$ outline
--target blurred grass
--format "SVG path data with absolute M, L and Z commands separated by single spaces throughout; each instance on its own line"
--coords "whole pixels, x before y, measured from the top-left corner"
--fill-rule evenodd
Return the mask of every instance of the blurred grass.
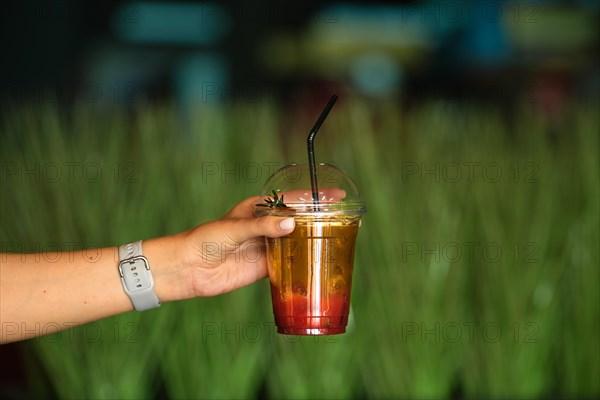
M 122 315 L 57 335 L 28 341 L 21 346 L 29 356 L 36 396 L 55 394 L 62 398 L 142 398 L 167 396 L 173 398 L 387 398 L 506 397 L 535 398 L 547 396 L 574 397 L 600 395 L 599 299 L 599 125 L 596 105 L 581 106 L 556 127 L 526 111 L 510 125 L 493 110 L 432 102 L 405 114 L 391 104 L 378 108 L 351 100 L 337 106 L 317 140 L 317 160 L 335 162 L 355 177 L 369 207 L 357 244 L 351 325 L 346 335 L 326 338 L 299 338 L 276 335 L 272 321 L 268 283 L 262 282 L 229 295 L 164 305 L 155 311 Z M 21 251 L 47 247 L 49 243 L 107 246 L 176 232 L 224 214 L 235 202 L 258 193 L 269 172 L 287 161 L 305 162 L 305 135 L 312 122 L 298 118 L 293 125 L 284 125 L 281 113 L 268 104 L 239 104 L 228 107 L 204 106 L 191 116 L 181 117 L 174 106 L 152 106 L 128 112 L 80 106 L 65 111 L 46 105 L 17 107 L 2 120 L 0 153 L 3 165 L 0 233 L 4 244 L 25 244 Z M 7 175 L 7 165 L 31 169 L 39 162 L 41 175 Z M 43 170 L 54 162 L 62 172 L 61 178 L 52 183 Z M 88 166 L 100 166 L 102 177 L 94 181 L 95 169 Z M 66 162 L 74 167 L 72 180 Z

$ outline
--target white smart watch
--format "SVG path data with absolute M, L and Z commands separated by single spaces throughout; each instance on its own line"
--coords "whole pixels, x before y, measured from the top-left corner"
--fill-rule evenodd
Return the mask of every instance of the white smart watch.
M 160 306 L 160 302 L 154 290 L 154 282 L 147 259 L 142 254 L 142 240 L 137 242 L 126 244 L 119 247 L 119 273 L 125 291 L 132 301 L 134 308 L 138 311 L 142 311 L 158 307 Z

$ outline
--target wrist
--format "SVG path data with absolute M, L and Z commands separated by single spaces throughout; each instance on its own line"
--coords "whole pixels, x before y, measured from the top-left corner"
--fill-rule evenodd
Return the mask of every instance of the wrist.
M 184 252 L 185 248 L 183 235 L 179 234 L 175 235 L 145 240 L 143 242 L 143 254 L 147 259 L 154 279 L 155 291 L 159 300 L 163 302 L 185 299 L 192 297 L 189 287 L 189 269 L 185 261 Z

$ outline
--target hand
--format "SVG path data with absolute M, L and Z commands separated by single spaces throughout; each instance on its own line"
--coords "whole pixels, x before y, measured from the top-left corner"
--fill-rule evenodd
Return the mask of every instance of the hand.
M 267 216 L 253 217 L 254 205 L 259 202 L 259 197 L 251 197 L 237 204 L 225 216 L 218 220 L 202 224 L 186 232 L 171 236 L 144 241 L 144 253 L 152 266 L 158 298 L 163 302 L 198 297 L 212 296 L 228 292 L 250 284 L 267 276 L 267 263 L 264 236 L 273 238 L 284 236 L 292 232 L 294 228 L 294 218 Z M 345 198 L 345 193 L 342 189 L 326 188 L 320 192 L 324 201 L 335 201 Z M 307 191 L 299 190 L 285 193 L 285 198 L 297 201 L 311 194 Z
M 189 291 L 192 296 L 210 296 L 228 292 L 252 283 L 267 276 L 267 264 L 264 237 L 278 237 L 286 235 L 292 232 L 294 228 L 294 219 L 269 216 L 253 217 L 253 207 L 259 201 L 257 196 L 245 200 L 233 207 L 224 217 L 219 220 L 200 225 L 184 234 L 187 250 L 185 263 L 190 266 L 189 279 L 190 287 Z
M 61 253 L 46 253 L 51 259 L 60 261 L 37 260 L 17 254 L 3 254 L 0 266 L 2 300 L 0 304 L 0 344 L 32 337 L 23 327 L 52 325 L 52 329 L 36 332 L 33 336 L 49 333 L 77 324 L 82 324 L 132 310 L 132 303 L 124 291 L 117 272 L 118 250 L 115 246 L 97 250 L 98 255 L 91 264 L 83 250 L 62 258 Z M 267 276 L 267 267 L 264 237 L 279 237 L 291 233 L 294 228 L 294 218 L 269 216 L 253 217 L 253 205 L 259 201 L 258 196 L 244 200 L 234 207 L 220 220 L 206 223 L 186 232 L 143 241 L 143 251 L 151 267 L 156 293 L 161 302 L 221 294 L 247 285 Z M 11 330 L 4 329 L 5 323 L 10 323 Z

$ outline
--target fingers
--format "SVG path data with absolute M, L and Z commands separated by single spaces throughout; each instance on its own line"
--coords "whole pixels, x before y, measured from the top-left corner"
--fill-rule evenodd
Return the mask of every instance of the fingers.
M 260 202 L 260 196 L 254 196 L 244 200 L 232 207 L 224 217 L 227 218 L 249 218 L 253 216 L 254 206 Z M 285 202 L 292 203 L 297 203 L 312 202 L 312 193 L 310 189 L 298 190 L 280 193 L 285 196 Z M 341 200 L 345 198 L 346 194 L 344 190 L 337 188 L 323 188 L 319 190 L 319 200 L 325 202 L 333 202 Z
M 310 188 L 301 190 L 295 190 L 286 192 L 282 192 L 279 194 L 284 196 L 284 203 L 312 203 L 312 192 Z M 337 188 L 319 188 L 319 201 L 326 202 L 334 202 L 339 201 L 345 198 L 346 194 L 344 190 Z
M 201 226 L 204 237 L 209 238 L 213 242 L 219 242 L 227 245 L 227 248 L 234 248 L 238 245 L 251 239 L 264 236 L 273 238 L 283 236 L 292 232 L 295 226 L 293 217 L 287 218 L 268 216 L 248 218 L 231 218 L 215 221 Z
M 229 236 L 238 242 L 244 242 L 255 237 L 266 236 L 272 238 L 283 236 L 289 234 L 294 230 L 295 224 L 294 218 L 284 218 L 268 216 L 262 217 L 248 218 L 233 220 L 231 223 L 229 230 Z

